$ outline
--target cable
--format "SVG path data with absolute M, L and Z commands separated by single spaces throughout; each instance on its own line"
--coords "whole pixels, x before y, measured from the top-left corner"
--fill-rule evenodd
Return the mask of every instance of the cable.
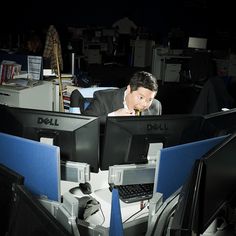
M 143 212 L 143 213 L 135 217 L 133 220 L 135 220 L 139 217 L 143 215 L 146 215 L 147 214 L 148 216 L 149 212 Z
M 102 214 L 103 220 L 100 225 L 101 226 L 104 224 L 105 220 L 105 216 L 103 211 L 100 205 L 100 209 Z
M 101 206 L 101 203 L 99 208 L 101 212 L 103 220 L 102 221 L 100 225 L 101 226 L 104 224 L 105 220 L 105 216 Z M 88 194 L 90 197 L 96 199 L 90 194 Z
M 144 207 L 141 207 L 141 209 L 133 214 L 124 221 L 122 223 L 124 224 L 125 223 L 133 217 L 139 213 L 144 209 L 145 209 L 145 207 L 149 204 L 147 203 L 142 206 Z

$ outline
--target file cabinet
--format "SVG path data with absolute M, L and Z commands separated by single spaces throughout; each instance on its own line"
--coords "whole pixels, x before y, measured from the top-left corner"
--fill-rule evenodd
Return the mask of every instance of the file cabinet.
M 0 88 L 0 103 L 3 104 L 11 106 L 26 108 L 38 109 L 45 110 L 54 110 L 54 100 L 53 83 L 46 81 L 39 81 L 39 84 L 35 85 L 32 87 L 25 87 L 14 85 L 1 85 Z

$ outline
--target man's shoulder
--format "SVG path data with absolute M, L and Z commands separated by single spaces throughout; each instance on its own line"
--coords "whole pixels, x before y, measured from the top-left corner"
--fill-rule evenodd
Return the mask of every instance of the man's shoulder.
M 157 110 L 161 109 L 162 105 L 160 101 L 156 99 L 154 99 L 150 107 L 151 111 L 152 109 L 156 110 L 157 108 Z
M 152 103 L 153 104 L 160 104 L 161 103 L 158 99 L 154 99 Z
M 110 96 L 112 94 L 122 93 L 123 90 L 124 92 L 123 88 L 108 88 L 110 89 L 99 90 L 95 91 L 94 94 L 96 96 Z

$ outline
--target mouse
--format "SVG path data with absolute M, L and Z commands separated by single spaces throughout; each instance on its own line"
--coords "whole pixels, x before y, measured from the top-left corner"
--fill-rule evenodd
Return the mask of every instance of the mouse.
M 91 187 L 90 183 L 86 182 L 85 183 L 81 183 L 80 182 L 79 187 L 75 187 L 69 190 L 70 192 L 71 193 L 77 195 L 79 190 L 84 194 L 90 194 L 92 193 L 91 188 Z
M 79 187 L 83 194 L 91 194 L 92 193 L 91 188 L 91 187 L 90 183 L 86 182 L 85 183 L 81 183 L 80 182 Z

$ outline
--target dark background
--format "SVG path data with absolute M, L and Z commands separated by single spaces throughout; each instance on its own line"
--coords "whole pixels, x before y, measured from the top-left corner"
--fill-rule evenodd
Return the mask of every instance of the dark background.
M 31 30 L 46 30 L 50 24 L 54 24 L 57 28 L 61 37 L 66 37 L 64 33 L 68 26 L 80 27 L 91 26 L 100 26 L 111 27 L 113 23 L 124 15 L 128 16 L 132 20 L 139 26 L 145 27 L 151 33 L 153 38 L 161 43 L 166 38 L 169 31 L 174 27 L 180 27 L 187 35 L 208 37 L 210 44 L 231 44 L 235 40 L 234 11 L 232 4 L 227 1 L 193 0 L 148 0 L 140 2 L 114 1 L 93 1 L 89 0 L 85 1 L 72 0 L 66 1 L 45 0 L 37 1 L 28 1 L 8 2 L 3 3 L 4 7 L 1 7 L 5 14 L 1 14 L 0 19 L 2 23 L 2 32 L 14 32 L 14 33 Z
M 125 15 L 135 22 L 137 26 L 145 28 L 151 38 L 155 40 L 157 44 L 162 44 L 166 47 L 168 34 L 173 28 L 180 28 L 185 34 L 186 39 L 190 36 L 201 37 L 206 37 L 208 49 L 226 51 L 225 55 L 229 55 L 230 52 L 236 53 L 236 45 L 235 9 L 232 2 L 224 1 L 196 0 L 146 0 L 141 2 L 117 1 L 94 1 L 90 0 L 84 1 L 66 0 L 42 0 L 26 1 L 25 0 L 14 2 L 8 1 L 2 2 L 0 18 L 1 22 L 1 39 L 5 38 L 8 43 L 10 36 L 15 42 L 20 35 L 24 35 L 31 31 L 36 31 L 41 35 L 43 43 L 45 42 L 45 36 L 50 24 L 55 25 L 60 37 L 63 49 L 67 49 L 69 38 L 68 27 L 79 27 L 77 28 L 98 27 L 111 28 L 113 23 L 121 18 Z M 86 72 L 85 78 L 101 86 L 116 86 L 121 87 L 126 85 L 131 75 L 140 68 L 129 67 L 94 65 L 88 65 L 85 63 L 81 70 Z M 160 84 L 159 99 L 163 105 L 163 113 L 188 113 L 191 109 L 198 94 L 195 90 L 191 90 L 182 86 L 180 87 L 173 83 L 169 86 Z M 69 71 L 70 67 L 68 64 L 65 73 Z M 141 68 L 148 71 L 151 68 Z M 68 59 L 63 62 L 70 61 Z

